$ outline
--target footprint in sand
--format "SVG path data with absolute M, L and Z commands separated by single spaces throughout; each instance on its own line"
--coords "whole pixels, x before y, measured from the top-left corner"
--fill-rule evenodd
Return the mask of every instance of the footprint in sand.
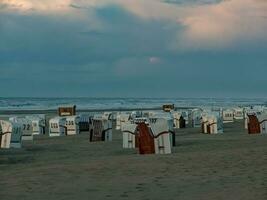
M 123 198 L 128 198 L 129 196 L 127 192 L 124 192 L 124 193 L 119 196 Z
M 138 183 L 136 187 L 134 188 L 140 192 L 145 191 L 144 186 L 146 185 L 143 183 Z

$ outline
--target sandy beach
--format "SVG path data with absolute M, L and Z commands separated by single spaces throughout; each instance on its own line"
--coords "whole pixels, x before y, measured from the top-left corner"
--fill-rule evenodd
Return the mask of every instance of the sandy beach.
M 39 0 L 0 0 L 0 186 L 0 200 L 267 200 L 267 0 Z
M 89 143 L 88 133 L 83 133 L 77 136 L 50 138 L 46 135 L 35 137 L 33 143 L 24 143 L 22 149 L 0 150 L 0 193 L 1 199 L 9 200 L 18 199 L 112 199 L 140 199 L 144 200 L 181 199 L 212 199 L 248 200 L 253 199 L 262 200 L 267 199 L 267 135 L 248 135 L 243 127 L 243 121 L 225 125 L 225 134 L 207 135 L 201 134 L 198 128 L 181 129 L 176 131 L 176 144 L 171 155 L 149 155 L 144 156 L 138 155 L 137 150 L 128 150 L 122 149 L 122 137 L 119 131 L 113 131 L 113 142 L 107 142 Z

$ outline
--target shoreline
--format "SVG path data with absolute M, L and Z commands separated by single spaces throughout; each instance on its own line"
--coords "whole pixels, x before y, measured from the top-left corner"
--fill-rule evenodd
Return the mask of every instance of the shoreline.
M 13 109 L 11 110 L 0 110 L 0 115 L 21 114 L 57 114 L 58 110 L 56 109 L 20 109 Z M 97 109 L 77 109 L 77 113 L 96 112 L 118 112 L 137 111 L 141 111 L 158 110 L 162 110 L 162 107 L 153 107 L 149 108 L 123 108 Z M 190 109 L 197 108 L 199 107 L 177 107 L 174 109 L 182 109 L 180 110 L 186 109 Z

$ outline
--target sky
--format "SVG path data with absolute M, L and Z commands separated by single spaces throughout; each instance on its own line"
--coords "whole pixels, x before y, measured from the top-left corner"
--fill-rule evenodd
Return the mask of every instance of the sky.
M 267 0 L 262 0 L 0 0 L 0 84 L 2 97 L 160 97 L 245 97 L 250 98 L 267 97 Z

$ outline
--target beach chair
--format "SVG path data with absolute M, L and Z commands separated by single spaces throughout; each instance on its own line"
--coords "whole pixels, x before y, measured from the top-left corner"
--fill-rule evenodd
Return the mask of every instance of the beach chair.
M 201 110 L 199 109 L 191 109 L 193 110 L 189 110 L 188 115 L 188 126 L 192 128 L 201 127 Z
M 52 137 L 63 136 L 67 134 L 66 119 L 65 117 L 54 117 L 49 120 L 49 136 Z
M 124 123 L 122 127 L 121 128 L 123 140 L 123 148 L 136 148 L 138 147 L 137 136 L 136 137 L 137 131 L 136 133 L 137 123 L 136 125 L 133 121 L 131 122 Z
M 72 116 L 76 115 L 76 105 L 71 105 L 69 106 L 62 106 L 58 108 L 58 115 L 62 117 L 67 116 Z
M 178 129 L 185 128 L 186 126 L 186 121 L 182 115 L 182 113 L 176 112 L 172 112 L 174 123 L 174 128 Z
M 123 130 L 124 137 L 123 138 L 123 148 L 133 148 L 137 146 L 139 150 L 139 154 L 171 154 L 171 148 L 173 145 L 173 137 L 174 133 L 172 129 L 172 119 L 156 118 L 136 118 L 132 124 L 128 123 L 129 124 L 124 125 Z
M 131 114 L 127 113 L 119 113 L 118 115 L 117 113 L 116 122 L 116 130 L 121 130 L 121 128 L 125 122 L 126 123 L 129 122 L 131 118 Z
M 31 120 L 27 118 L 12 117 L 8 119 L 10 120 L 8 121 L 12 121 L 13 123 L 17 123 L 21 124 L 22 130 L 22 141 L 33 141 L 33 127 L 32 122 Z
M 80 117 L 78 116 L 66 116 L 66 131 L 67 129 L 66 135 L 75 135 L 80 133 L 80 129 L 79 125 Z
M 222 111 L 223 119 L 223 123 L 230 123 L 234 122 L 234 111 L 230 109 L 226 109 L 228 110 L 224 110 Z
M 45 115 L 34 115 L 30 116 L 28 116 L 24 117 L 26 118 L 32 122 L 32 134 L 35 135 L 41 135 L 45 134 L 45 130 L 46 122 Z
M 0 148 L 21 148 L 22 144 L 22 129 L 20 124 L 15 122 L 0 120 Z
M 248 124 L 248 133 L 251 134 L 260 134 L 261 132 L 260 122 L 259 121 L 256 115 L 250 114 L 248 114 L 248 119 L 249 117 Z
M 90 120 L 90 115 L 85 114 L 81 114 L 80 117 L 79 124 L 79 128 L 80 132 L 89 132 Z
M 90 142 L 103 141 L 112 141 L 112 119 L 110 115 L 106 113 L 102 114 L 95 114 L 92 120 L 92 123 L 90 129 L 90 135 L 89 140 Z

